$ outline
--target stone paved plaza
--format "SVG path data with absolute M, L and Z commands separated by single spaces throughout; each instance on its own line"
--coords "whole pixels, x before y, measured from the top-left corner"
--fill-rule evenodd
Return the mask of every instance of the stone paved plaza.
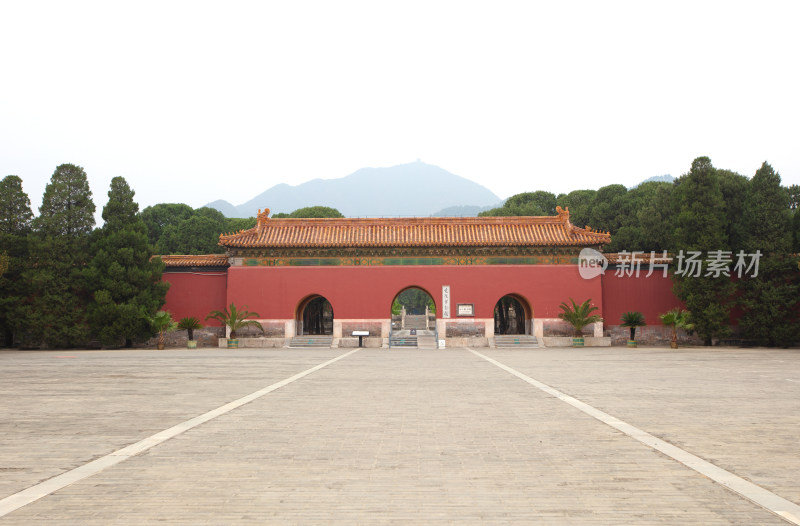
M 465 348 L 436 351 L 363 349 L 127 458 L 5 514 L 0 501 L 0 524 L 378 524 L 382 523 L 447 524 L 789 524 L 786 520 L 517 377 Z M 346 353 L 350 349 L 296 350 L 0 351 L 0 499 L 25 490 Z M 483 355 L 676 446 L 796 504 L 800 503 L 800 350 L 569 348 L 526 350 L 476 349 Z

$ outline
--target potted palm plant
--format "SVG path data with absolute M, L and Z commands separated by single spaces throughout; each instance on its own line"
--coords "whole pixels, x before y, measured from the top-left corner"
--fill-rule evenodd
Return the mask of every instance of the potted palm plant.
M 236 331 L 248 326 L 258 327 L 263 333 L 264 329 L 258 321 L 249 318 L 253 317 L 257 318 L 260 317 L 257 313 L 248 311 L 247 312 L 246 308 L 239 310 L 232 301 L 229 307 L 222 310 L 214 310 L 210 312 L 206 319 L 215 319 L 231 330 L 227 342 L 227 348 L 238 348 L 239 341 L 236 337 Z
M 570 298 L 571 306 L 564 301 L 560 306 L 563 312 L 559 314 L 560 318 L 566 321 L 573 326 L 575 334 L 573 338 L 573 347 L 584 347 L 584 339 L 582 333 L 583 328 L 588 325 L 601 321 L 603 319 L 598 315 L 590 313 L 598 309 L 598 307 L 590 305 L 591 299 L 586 300 L 583 304 L 578 305 L 574 299 Z
M 165 337 L 167 333 L 177 329 L 177 324 L 173 321 L 170 313 L 166 311 L 158 311 L 150 320 L 153 330 L 157 332 L 158 338 L 157 346 L 158 350 L 163 350 L 165 347 Z
M 665 313 L 664 313 L 659 316 L 663 325 L 671 327 L 672 331 L 671 340 L 671 348 L 678 349 L 677 328 L 692 329 L 694 325 L 689 322 L 690 313 L 687 311 L 679 308 L 675 308 Z
M 630 329 L 630 337 L 627 342 L 627 347 L 638 347 L 635 338 L 636 327 L 646 326 L 645 317 L 641 312 L 635 311 L 624 312 L 621 316 L 622 326 Z
M 197 318 L 193 317 L 184 317 L 178 322 L 177 329 L 180 330 L 186 330 L 188 338 L 187 343 L 187 348 L 194 349 L 197 347 L 197 343 L 193 337 L 193 331 L 201 329 L 203 327 Z

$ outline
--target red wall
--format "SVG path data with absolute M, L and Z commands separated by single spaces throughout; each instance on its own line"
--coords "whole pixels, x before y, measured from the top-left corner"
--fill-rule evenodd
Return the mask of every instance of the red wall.
M 645 317 L 646 322 L 650 325 L 661 325 L 659 315 L 675 307 L 685 308 L 683 304 L 672 292 L 673 283 L 670 277 L 663 277 L 663 273 L 659 271 L 654 272 L 650 277 L 645 277 L 646 272 L 642 272 L 639 277 L 631 276 L 617 277 L 613 270 L 607 270 L 598 280 L 602 280 L 603 293 L 602 298 L 604 309 L 604 322 L 605 326 L 614 325 L 619 325 L 622 313 L 629 311 L 640 311 Z
M 513 293 L 524 298 L 533 309 L 535 318 L 555 318 L 560 311 L 558 305 L 570 297 L 580 302 L 591 298 L 602 314 L 601 279 L 585 280 L 581 278 L 575 265 L 511 265 L 507 266 L 437 266 L 293 267 L 229 267 L 226 304 L 234 301 L 238 306 L 247 305 L 249 310 L 257 312 L 262 319 L 295 319 L 298 304 L 309 295 L 318 294 L 328 299 L 332 305 L 335 319 L 380 319 L 389 317 L 391 304 L 395 296 L 405 288 L 416 286 L 429 292 L 437 305 L 437 311 L 441 311 L 441 287 L 449 284 L 451 292 L 451 317 L 456 318 L 456 304 L 461 303 L 475 304 L 475 318 L 492 318 L 495 304 L 503 295 Z
M 184 317 L 192 316 L 198 318 L 202 324 L 212 326 L 219 326 L 220 324 L 214 320 L 204 321 L 211 310 L 220 310 L 226 306 L 227 272 L 221 272 L 164 272 L 162 280 L 170 283 L 170 287 L 166 295 L 166 302 L 163 308 L 172 314 L 173 319 L 177 321 Z
M 475 304 L 475 318 L 492 318 L 495 304 L 501 296 L 512 293 L 522 297 L 532 309 L 534 318 L 556 318 L 560 310 L 557 305 L 571 297 L 580 302 L 591 298 L 608 325 L 618 325 L 621 313 L 636 309 L 644 314 L 648 324 L 659 324 L 659 314 L 684 305 L 672 294 L 672 281 L 657 272 L 649 277 L 617 276 L 610 270 L 597 279 L 583 280 L 574 265 L 538 266 L 507 266 L 281 267 L 231 267 L 228 272 L 164 273 L 163 280 L 171 284 L 164 309 L 170 311 L 176 320 L 186 316 L 193 316 L 210 325 L 219 325 L 212 320 L 204 321 L 210 310 L 221 309 L 232 302 L 256 312 L 263 319 L 295 319 L 298 304 L 310 295 L 322 295 L 332 303 L 335 317 L 341 319 L 388 319 L 392 300 L 403 289 L 414 286 L 427 290 L 441 311 L 441 285 L 449 285 L 451 290 L 451 317 L 456 318 L 456 304 L 461 303 Z

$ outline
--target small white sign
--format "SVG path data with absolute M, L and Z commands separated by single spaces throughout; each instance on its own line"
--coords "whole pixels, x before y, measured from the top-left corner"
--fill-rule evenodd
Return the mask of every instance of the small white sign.
M 457 304 L 457 314 L 460 318 L 462 316 L 469 317 L 474 316 L 474 304 Z
M 446 344 L 446 340 L 442 339 L 440 339 L 439 341 L 438 339 L 439 349 L 445 349 Z
M 442 318 L 446 319 L 450 318 L 450 286 L 445 284 L 442 288 Z

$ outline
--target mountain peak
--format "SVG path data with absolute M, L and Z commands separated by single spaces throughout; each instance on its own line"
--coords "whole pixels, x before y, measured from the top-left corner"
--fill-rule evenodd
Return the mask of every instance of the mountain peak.
M 234 208 L 235 212 L 219 203 L 230 204 L 221 200 L 205 205 L 219 210 L 228 217 L 248 217 L 254 215 L 257 208 L 269 208 L 274 212 L 291 212 L 299 208 L 322 205 L 336 208 L 346 216 L 428 216 L 446 207 L 466 205 L 485 206 L 496 204 L 502 200 L 482 185 L 451 173 L 439 167 L 418 161 L 390 167 L 372 168 L 362 168 L 345 177 L 334 179 L 316 179 L 294 186 L 283 183 L 275 185 L 251 200 Z

